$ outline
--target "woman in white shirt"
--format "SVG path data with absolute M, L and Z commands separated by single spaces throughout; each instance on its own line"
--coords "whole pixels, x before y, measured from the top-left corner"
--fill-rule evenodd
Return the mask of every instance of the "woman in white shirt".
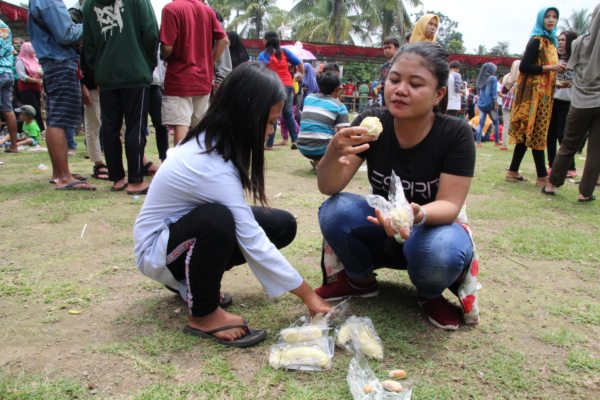
M 167 159 L 156 174 L 134 228 L 135 253 L 138 266 L 142 273 L 172 288 L 177 288 L 188 304 L 189 314 L 185 332 L 198 336 L 213 339 L 222 344 L 240 347 L 255 345 L 266 338 L 266 331 L 250 329 L 241 317 L 227 312 L 220 307 L 220 284 L 224 271 L 246 262 L 269 295 L 275 297 L 290 292 L 301 298 L 311 313 L 327 312 L 331 307 L 318 296 L 278 250 L 291 242 L 296 234 L 295 218 L 287 211 L 263 208 L 267 201 L 264 189 L 264 159 L 263 144 L 266 136 L 272 133 L 274 121 L 279 118 L 286 96 L 285 89 L 276 74 L 257 62 L 249 62 L 238 67 L 226 78 L 217 92 L 204 118 L 177 147 L 170 150 Z M 250 207 L 245 201 L 245 191 L 263 206 Z

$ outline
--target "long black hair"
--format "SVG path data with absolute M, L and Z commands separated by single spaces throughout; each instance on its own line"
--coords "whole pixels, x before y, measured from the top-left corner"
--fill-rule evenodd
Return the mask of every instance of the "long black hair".
M 566 40 L 565 52 L 566 54 L 559 56 L 561 60 L 562 59 L 566 61 L 570 60 L 572 42 L 578 37 L 577 33 L 572 31 L 562 31 L 558 36 L 564 35 Z
M 280 39 L 277 33 L 273 31 L 268 31 L 270 32 L 266 32 L 264 39 L 266 43 L 265 44 L 265 49 L 266 53 L 270 55 L 274 53 L 279 61 L 281 60 L 281 56 Z
M 227 161 L 231 160 L 239 172 L 243 188 L 252 194 L 254 202 L 259 202 L 264 206 L 267 202 L 264 187 L 264 144 L 266 127 L 272 106 L 286 100 L 286 91 L 278 76 L 259 62 L 246 62 L 232 70 L 216 92 L 206 113 L 198 125 L 190 130 L 181 143 L 194 139 L 199 143 L 199 134 L 206 131 L 204 143 L 206 154 L 216 150 Z
M 392 65 L 396 63 L 403 54 L 409 53 L 413 53 L 422 57 L 425 61 L 425 66 L 437 80 L 436 85 L 436 89 L 440 89 L 447 86 L 447 82 L 449 74 L 448 54 L 438 43 L 418 42 L 416 43 L 403 45 L 396 53 L 391 62 Z

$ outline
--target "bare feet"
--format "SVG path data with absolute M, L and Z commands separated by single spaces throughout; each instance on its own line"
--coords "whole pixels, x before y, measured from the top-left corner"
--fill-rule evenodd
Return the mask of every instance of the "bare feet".
M 538 177 L 537 176 L 535 185 L 539 187 L 547 186 L 549 183 L 548 177 L 546 176 L 544 177 Z
M 112 191 L 123 191 L 128 185 L 128 184 L 124 177 L 123 179 L 114 182 L 112 187 L 111 190 Z
M 244 321 L 241 317 L 230 313 L 219 307 L 216 310 L 204 317 L 198 317 L 188 316 L 188 325 L 205 332 L 222 327 L 226 325 L 243 325 Z M 242 328 L 233 328 L 213 334 L 220 339 L 225 340 L 235 340 L 245 335 L 246 331 Z
M 286 140 L 282 140 L 274 144 L 276 146 L 283 146 L 287 145 L 288 141 Z

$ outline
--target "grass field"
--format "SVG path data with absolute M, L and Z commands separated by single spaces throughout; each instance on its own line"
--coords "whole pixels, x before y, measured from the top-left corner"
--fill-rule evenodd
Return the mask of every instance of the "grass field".
M 269 338 L 260 346 L 244 350 L 227 348 L 180 333 L 186 318 L 186 306 L 175 296 L 137 272 L 132 253 L 132 225 L 144 199 L 109 191 L 110 183 L 97 181 L 97 192 L 58 192 L 48 183 L 49 173 L 36 171 L 39 163 L 50 164 L 46 153 L 0 154 L 0 170 L 0 400 L 28 399 L 350 399 L 345 379 L 350 355 L 337 349 L 332 370 L 319 373 L 302 373 L 273 370 L 267 362 L 269 349 L 276 339 L 276 333 L 306 312 L 297 299 L 290 295 L 271 301 L 245 265 L 226 273 L 223 288 L 234 295 L 233 311 L 243 315 L 254 326 L 269 329 Z M 543 196 L 534 185 L 535 176 L 532 157 L 527 154 L 520 172 L 531 180 L 516 184 L 503 181 L 511 154 L 487 144 L 477 152 L 477 171 L 468 200 L 468 212 L 480 255 L 480 294 L 481 324 L 449 333 L 430 326 L 417 306 L 414 290 L 404 271 L 380 270 L 381 294 L 373 299 L 352 299 L 351 312 L 371 318 L 385 345 L 385 360 L 370 365 L 380 377 L 391 368 L 406 368 L 414 386 L 413 399 L 594 399 L 600 390 L 600 203 L 577 204 L 577 186 L 569 181 L 555 197 Z M 313 287 L 320 285 L 320 234 L 316 216 L 318 207 L 325 198 L 316 188 L 316 178 L 307 160 L 285 147 L 267 153 L 267 191 L 273 206 L 291 211 L 298 219 L 298 238 L 283 252 Z M 70 161 L 74 172 L 91 173 L 92 165 L 81 150 Z M 359 172 L 347 190 L 367 194 L 367 173 Z M 148 145 L 150 159 L 157 160 L 153 138 Z M 581 172 L 585 155 L 578 155 L 577 166 Z

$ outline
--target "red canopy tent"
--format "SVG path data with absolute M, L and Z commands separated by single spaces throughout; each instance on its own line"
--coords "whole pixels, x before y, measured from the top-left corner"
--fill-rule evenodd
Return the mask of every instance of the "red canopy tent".
M 375 64 L 382 64 L 385 60 L 382 49 L 378 48 L 336 44 L 327 44 L 303 43 L 303 48 L 310 51 L 316 56 L 318 60 L 332 60 L 347 62 L 359 62 Z M 457 60 L 461 62 L 464 66 L 477 67 L 487 62 L 492 62 L 500 67 L 510 68 L 511 64 L 517 58 L 511 57 L 500 57 L 460 54 L 450 54 L 449 61 Z M 259 39 L 243 39 L 242 42 L 250 54 L 257 55 L 264 47 L 263 41 Z M 282 45 L 292 44 L 295 42 L 289 41 L 281 41 Z
M 4 1 L 0 1 L 0 13 L 10 21 L 19 21 L 27 24 L 28 11 L 26 8 L 20 7 L 16 5 L 11 4 Z

